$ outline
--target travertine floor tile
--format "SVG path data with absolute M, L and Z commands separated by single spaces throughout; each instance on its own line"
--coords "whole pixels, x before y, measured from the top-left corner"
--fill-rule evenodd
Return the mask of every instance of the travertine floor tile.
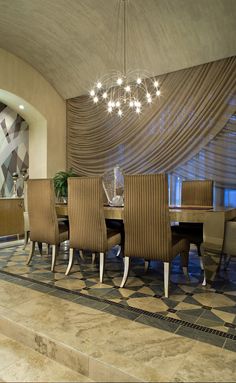
M 66 367 L 61 365 L 26 347 L 0 334 L 0 380 L 7 382 L 87 382 L 92 381 L 86 377 L 71 370 Z
M 198 342 L 194 346 L 191 351 L 187 356 L 181 367 L 172 377 L 172 381 L 181 382 L 236 382 L 236 354 L 233 352 L 225 350 L 219 350 L 216 346 L 208 345 Z

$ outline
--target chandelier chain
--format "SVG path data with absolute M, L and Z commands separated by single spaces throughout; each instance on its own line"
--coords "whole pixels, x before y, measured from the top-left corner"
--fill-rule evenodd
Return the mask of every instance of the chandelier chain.
M 111 71 L 111 73 L 104 76 L 94 84 L 94 86 L 90 92 L 90 96 L 92 97 L 94 104 L 106 103 L 107 111 L 109 113 L 116 113 L 120 118 L 127 112 L 132 111 L 139 115 L 142 111 L 145 105 L 151 105 L 156 97 L 160 97 L 160 88 L 157 79 L 146 71 L 134 70 L 127 69 L 127 44 L 128 18 L 127 5 L 130 0 L 119 0 L 119 15 L 117 16 L 123 15 L 123 25 L 121 22 L 120 26 L 123 27 L 123 37 L 121 28 L 121 41 L 123 42 L 123 50 L 121 50 L 123 56 L 121 61 L 123 68 L 119 71 Z M 123 14 L 121 10 L 121 4 L 123 4 Z
M 127 1 L 125 0 L 123 0 L 123 36 L 123 48 L 124 46 L 123 55 L 123 72 L 125 77 L 126 77 L 127 71 L 127 35 L 128 20 L 127 17 Z

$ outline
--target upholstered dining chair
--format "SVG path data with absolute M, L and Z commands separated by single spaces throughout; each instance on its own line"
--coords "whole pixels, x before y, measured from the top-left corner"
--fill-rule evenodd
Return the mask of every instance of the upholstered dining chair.
M 28 207 L 30 230 L 31 250 L 27 262 L 29 264 L 34 254 L 35 247 L 35 243 L 46 243 L 52 246 L 52 256 L 51 271 L 54 271 L 58 250 L 61 242 L 68 240 L 68 227 L 64 221 L 58 221 L 55 206 L 55 196 L 53 180 L 49 179 L 31 179 L 27 181 L 28 183 Z
M 224 269 L 226 270 L 229 265 L 231 258 L 232 257 L 236 257 L 236 221 L 227 221 L 225 224 L 224 240 L 223 245 L 223 251 L 222 251 L 224 258 Z
M 108 250 L 117 245 L 121 244 L 121 235 L 119 231 L 107 228 L 105 223 L 103 199 L 102 177 L 74 177 L 72 178 L 68 178 L 68 211 L 70 230 L 70 240 L 69 261 L 66 273 L 68 275 L 73 264 L 74 249 L 87 250 L 100 253 L 100 282 L 103 281 L 105 254 Z
M 205 213 L 203 241 L 200 247 L 200 250 L 204 260 L 204 266 L 207 266 L 204 271 L 204 280 L 202 284 L 206 285 L 207 281 L 209 282 L 213 280 L 218 269 L 219 269 L 223 243 L 224 239 L 224 235 L 225 225 L 224 216 L 222 212 L 216 212 L 212 211 L 212 212 Z
M 182 186 L 181 203 L 182 205 L 193 206 L 201 206 L 212 207 L 213 203 L 213 181 L 211 180 L 186 180 L 182 182 Z
M 124 178 L 124 198 L 125 202 L 124 209 L 124 220 L 125 236 L 124 253 L 125 257 L 124 262 L 124 274 L 120 287 L 124 287 L 128 276 L 130 257 L 144 258 L 146 260 L 159 260 L 164 262 L 164 287 L 165 297 L 168 297 L 170 263 L 176 255 L 181 254 L 182 264 L 185 272 L 187 268 L 190 243 L 186 239 L 178 237 L 172 234 L 170 225 L 168 201 L 168 183 L 167 176 L 163 174 L 151 174 L 147 175 L 126 175 Z
M 24 210 L 23 214 L 24 222 L 24 242 L 23 249 L 25 249 L 27 244 L 29 240 L 30 234 L 29 222 L 28 205 L 27 188 L 28 188 L 27 181 L 24 181 Z
M 200 206 L 209 207 L 209 208 L 213 206 L 213 180 L 187 180 L 182 182 L 181 205 L 186 206 L 191 206 L 195 207 Z M 203 223 L 184 223 L 180 222 L 178 226 L 173 226 L 172 229 L 174 233 L 189 239 L 190 243 L 194 243 L 197 248 L 199 257 L 201 256 L 200 246 L 203 241 Z M 203 268 L 202 262 L 200 258 L 201 268 Z

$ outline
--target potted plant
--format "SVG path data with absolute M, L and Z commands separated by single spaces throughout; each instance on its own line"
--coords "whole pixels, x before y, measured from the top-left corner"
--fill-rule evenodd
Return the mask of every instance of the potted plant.
M 67 171 L 58 171 L 53 178 L 54 183 L 55 193 L 58 199 L 63 202 L 67 202 L 68 190 L 68 186 L 67 181 L 68 177 L 75 177 L 78 175 L 74 173 L 72 169 L 71 169 Z

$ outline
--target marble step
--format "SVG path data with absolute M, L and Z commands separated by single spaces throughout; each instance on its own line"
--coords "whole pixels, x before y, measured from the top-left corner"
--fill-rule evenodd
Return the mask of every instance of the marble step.
M 45 292 L 35 290 L 35 284 L 33 289 L 6 281 L 0 281 L 0 333 L 19 343 L 20 345 L 28 347 L 35 351 L 69 369 L 89 379 L 88 381 L 107 382 L 142 382 L 144 377 L 140 377 L 135 374 L 125 371 L 126 363 L 130 366 L 130 362 L 125 363 L 124 370 L 120 363 L 121 355 L 112 355 L 112 362 L 105 360 L 101 360 L 104 350 L 99 346 L 101 339 L 104 344 L 111 341 L 111 337 L 110 329 L 106 326 L 114 321 L 123 323 L 121 319 L 85 306 L 50 295 Z M 101 337 L 101 333 L 105 328 L 105 339 Z M 87 339 L 91 347 L 87 348 L 85 339 Z M 113 330 L 117 332 L 117 324 Z M 89 336 L 84 338 L 85 332 Z M 91 328 L 92 321 L 94 323 Z
M 92 380 L 56 362 L 20 343 L 4 335 L 0 334 L 0 382 L 74 382 L 91 382 Z

